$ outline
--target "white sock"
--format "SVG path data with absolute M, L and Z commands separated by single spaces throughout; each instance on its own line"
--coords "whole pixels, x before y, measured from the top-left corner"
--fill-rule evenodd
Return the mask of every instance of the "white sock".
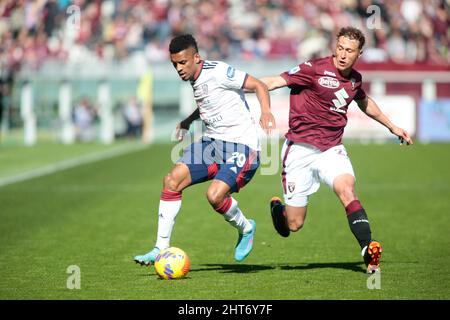
M 231 225 L 237 229 L 241 234 L 250 232 L 252 230 L 252 226 L 248 220 L 241 211 L 238 206 L 238 202 L 233 198 L 231 196 L 231 205 L 230 207 L 223 215 L 226 221 Z
M 181 207 L 181 193 L 163 190 L 160 201 L 159 208 L 158 228 L 156 245 L 155 246 L 161 250 L 165 249 L 170 247 L 170 241 L 171 235 L 176 217 Z

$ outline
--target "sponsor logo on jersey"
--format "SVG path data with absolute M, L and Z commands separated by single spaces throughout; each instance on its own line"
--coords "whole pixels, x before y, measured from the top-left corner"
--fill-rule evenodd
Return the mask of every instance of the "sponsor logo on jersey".
M 229 66 L 227 70 L 227 77 L 231 79 L 234 77 L 235 73 L 235 69 L 233 67 Z
M 325 75 L 336 77 L 336 74 L 332 72 L 325 70 L 324 72 L 324 76 Z
M 322 86 L 327 88 L 334 89 L 338 88 L 340 84 L 338 80 L 327 76 L 323 76 L 318 79 L 318 83 Z
M 311 62 L 307 61 L 309 62 L 304 62 L 304 64 L 310 66 L 308 67 L 312 67 L 312 66 Z
M 204 119 L 204 121 L 207 125 L 214 126 L 219 122 L 223 120 L 223 119 L 222 115 L 218 115 L 218 116 L 206 119 Z
M 301 70 L 300 67 L 301 66 L 297 66 L 293 68 L 291 68 L 288 72 L 288 74 L 291 75 L 296 73 Z
M 342 108 L 345 106 L 338 106 L 336 107 L 330 107 L 330 110 L 338 112 L 344 114 L 346 113 L 346 110 L 340 108 Z

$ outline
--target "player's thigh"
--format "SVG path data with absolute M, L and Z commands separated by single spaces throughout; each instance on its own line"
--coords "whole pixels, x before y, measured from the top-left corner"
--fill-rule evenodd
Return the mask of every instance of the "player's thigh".
M 211 141 L 203 139 L 194 142 L 185 149 L 181 158 L 177 162 L 177 164 L 184 164 L 188 170 L 190 179 L 190 184 L 188 185 L 193 185 L 199 183 L 212 179 L 218 171 L 218 167 L 216 163 L 208 156 L 211 145 Z
M 295 207 L 306 207 L 308 201 L 308 197 L 319 189 L 320 185 L 320 182 L 316 173 L 313 167 L 313 163 L 320 153 L 316 149 L 301 145 L 294 144 L 290 146 L 283 147 L 282 160 L 283 169 L 282 174 L 282 181 L 285 203 L 290 206 Z
M 251 149 L 247 146 L 241 144 L 231 143 L 227 143 L 230 147 L 223 151 L 223 162 L 219 165 L 219 169 L 214 179 L 222 181 L 228 185 L 230 189 L 230 193 L 239 192 L 239 190 L 249 183 L 255 174 L 260 164 L 259 152 Z
M 317 167 L 317 171 L 321 180 L 327 184 L 332 190 L 335 190 L 334 185 L 336 178 L 344 176 L 347 177 L 344 182 L 348 182 L 350 179 L 354 186 L 355 176 L 352 164 L 345 148 L 342 144 L 337 146 L 329 149 L 322 154 L 319 159 L 316 163 Z

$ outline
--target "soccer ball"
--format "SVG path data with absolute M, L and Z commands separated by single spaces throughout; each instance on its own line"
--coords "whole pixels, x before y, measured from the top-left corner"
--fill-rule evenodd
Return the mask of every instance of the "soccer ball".
M 189 270 L 190 266 L 190 261 L 188 255 L 182 250 L 178 248 L 174 247 L 169 247 L 158 254 L 155 260 L 154 264 L 157 275 L 161 278 L 166 279 L 177 279 L 182 278 L 186 276 Z

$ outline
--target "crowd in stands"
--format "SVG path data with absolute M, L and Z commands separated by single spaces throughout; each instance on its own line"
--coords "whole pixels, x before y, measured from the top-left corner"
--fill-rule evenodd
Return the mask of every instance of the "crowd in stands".
M 0 62 L 2 77 L 9 72 L 17 71 L 24 64 L 32 68 L 38 68 L 49 58 L 78 62 L 84 59 L 121 60 L 136 54 L 144 55 L 148 62 L 156 62 L 168 59 L 168 43 L 172 36 L 184 33 L 193 33 L 197 39 L 203 55 L 209 59 L 268 59 L 291 58 L 301 61 L 329 53 L 337 30 L 342 26 L 350 25 L 361 28 L 367 36 L 363 59 L 367 62 L 382 62 L 444 64 L 450 64 L 450 0 L 345 0 L 339 1 L 315 0 L 114 0 L 1 0 L 0 5 Z

